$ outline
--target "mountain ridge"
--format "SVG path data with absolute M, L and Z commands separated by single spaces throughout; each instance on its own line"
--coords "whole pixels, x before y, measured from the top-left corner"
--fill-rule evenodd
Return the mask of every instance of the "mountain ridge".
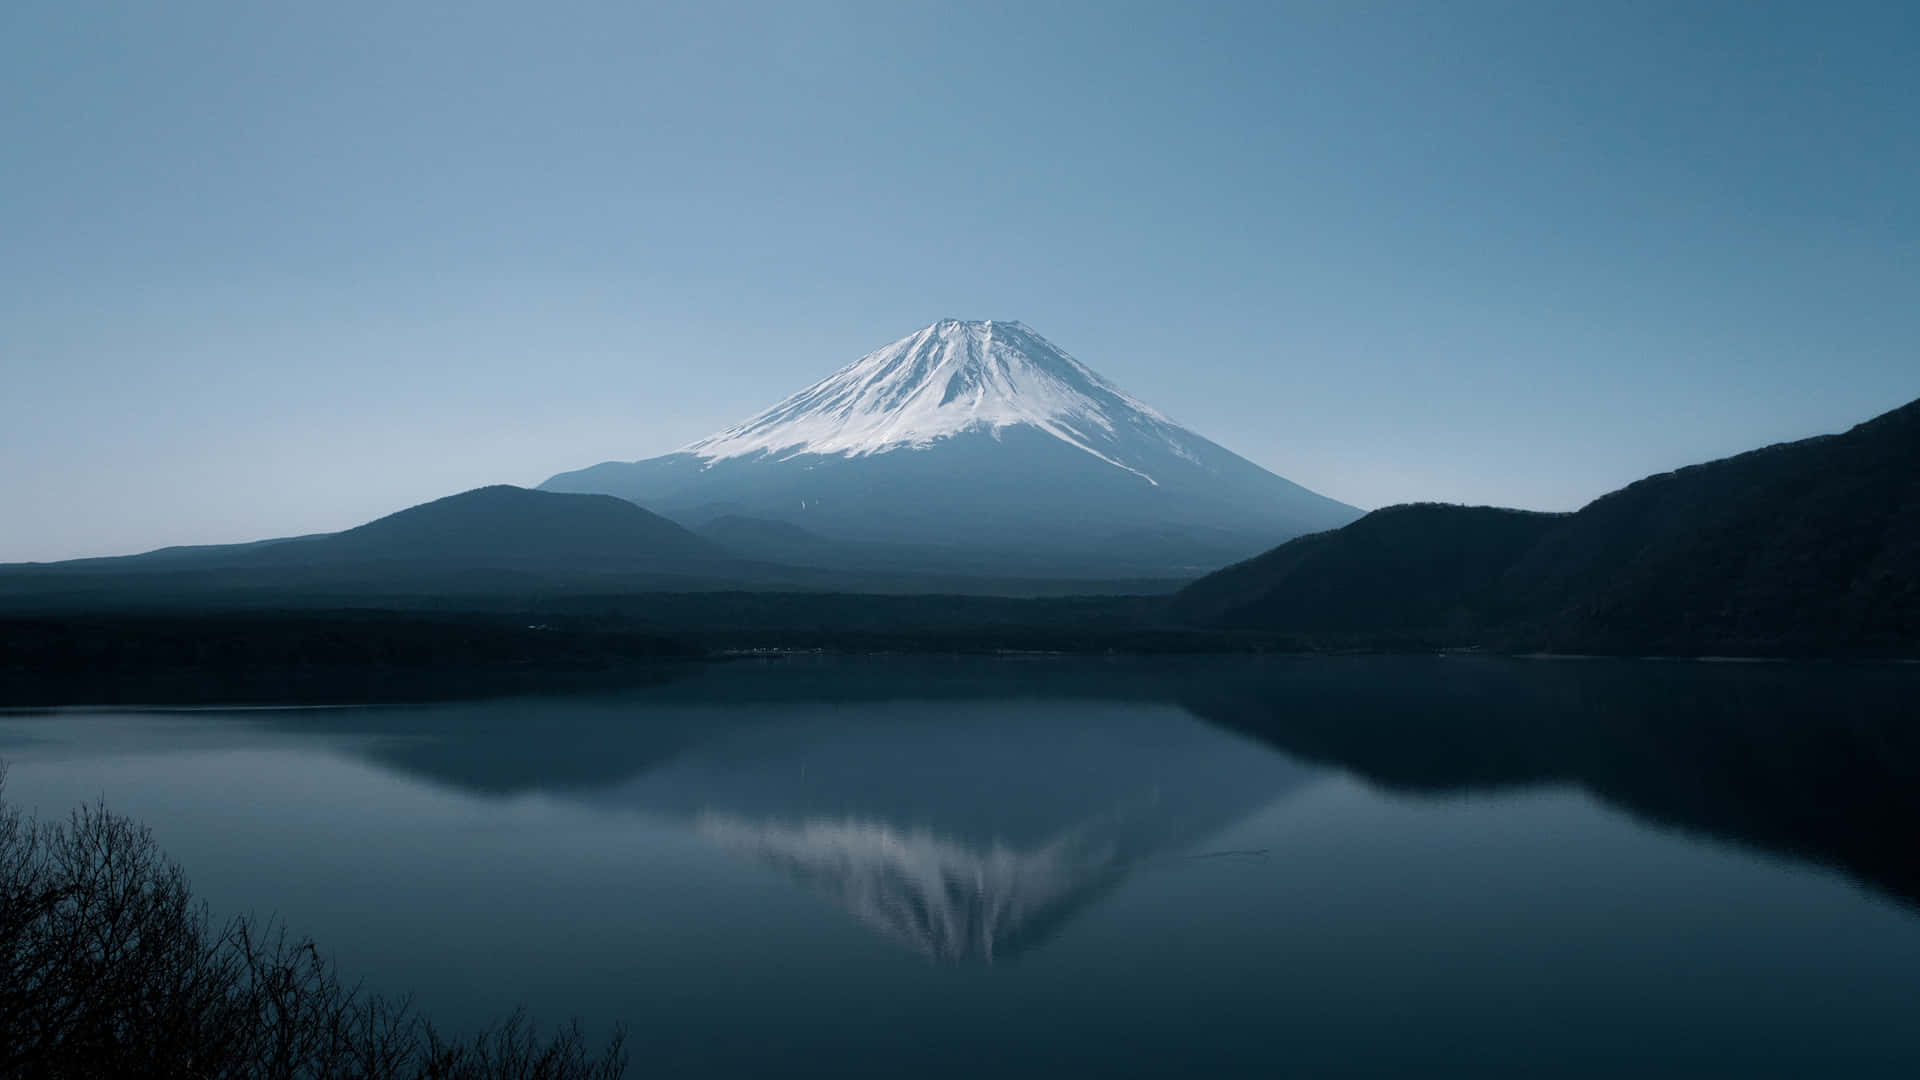
M 893 595 L 960 594 L 985 597 L 1060 596 L 1089 591 L 1168 594 L 1177 580 L 1076 580 L 984 574 L 930 574 L 901 568 L 910 557 L 880 546 L 832 546 L 783 523 L 720 518 L 705 536 L 617 497 L 546 492 L 493 484 L 410 507 L 340 532 L 231 544 L 164 548 L 141 554 L 45 563 L 0 564 L 0 610 L 92 610 L 121 606 L 313 604 L 329 596 L 382 604 L 407 598 L 537 598 L 599 593 L 612 595 L 792 590 Z
M 481 565 L 491 569 L 566 564 L 580 570 L 640 568 L 724 560 L 731 556 L 720 546 L 636 504 L 606 496 L 576 495 L 555 499 L 550 494 L 504 484 L 484 486 L 419 504 L 337 533 L 288 541 L 260 550 L 260 562 L 352 561 L 371 558 L 431 562 L 442 565 Z
M 1176 596 L 1175 612 L 1189 623 L 1273 632 L 1400 634 L 1456 645 L 1473 642 L 1568 652 L 1759 655 L 1812 651 L 1901 653 L 1920 639 L 1920 410 L 1920 399 L 1839 433 L 1775 445 L 1643 478 L 1566 515 L 1432 505 L 1384 508 L 1336 531 L 1304 537 L 1196 581 Z M 1432 555 L 1435 545 L 1455 552 L 1452 566 Z M 1337 610 L 1321 601 L 1332 594 L 1344 601 Z

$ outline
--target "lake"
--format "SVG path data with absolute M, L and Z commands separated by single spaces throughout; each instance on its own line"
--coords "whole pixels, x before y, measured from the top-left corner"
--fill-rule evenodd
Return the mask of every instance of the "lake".
M 455 1031 L 526 1005 L 539 1020 L 628 1025 L 633 1076 L 859 1075 L 1920 1076 L 1920 720 L 1920 667 L 1356 657 L 1212 660 L 795 658 L 690 666 L 633 689 L 422 705 L 267 709 L 83 709 L 0 713 L 7 799 L 45 817 L 95 797 L 147 823 L 216 912 L 275 913 L 372 989 L 413 993 L 423 1012 Z

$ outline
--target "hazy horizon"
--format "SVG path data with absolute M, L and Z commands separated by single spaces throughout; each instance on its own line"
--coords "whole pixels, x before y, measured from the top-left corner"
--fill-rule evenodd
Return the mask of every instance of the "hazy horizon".
M 624 5 L 469 6 L 456 18 L 354 3 L 301 12 L 213 2 L 165 7 L 20 3 L 0 13 L 0 124 L 8 198 L 0 201 L 1 561 L 50 560 L 335 530 L 460 490 L 660 454 L 738 421 L 939 317 L 1019 320 L 1174 420 L 1292 481 L 1358 507 L 1436 500 L 1564 511 L 1652 472 L 1848 427 L 1920 396 L 1919 246 L 1920 10 L 1907 5 L 1626 4 L 1588 10 L 1509 5 L 1217 5 L 1198 12 L 1101 4 L 777 4 L 637 10 Z

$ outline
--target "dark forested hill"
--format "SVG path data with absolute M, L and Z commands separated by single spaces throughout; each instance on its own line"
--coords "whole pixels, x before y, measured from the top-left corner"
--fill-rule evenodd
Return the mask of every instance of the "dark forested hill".
M 1494 585 L 1514 560 L 1561 520 L 1562 516 L 1486 507 L 1417 504 L 1381 509 L 1346 527 L 1301 538 L 1199 580 L 1178 594 L 1179 611 L 1190 620 L 1224 627 L 1247 628 L 1282 625 L 1295 630 L 1365 634 L 1380 631 L 1470 629 L 1482 623 L 1484 612 L 1499 604 Z
M 1910 652 L 1920 645 L 1920 401 L 1842 433 L 1784 444 L 1647 478 L 1567 515 L 1428 505 L 1387 508 L 1339 530 L 1302 538 L 1194 583 L 1175 600 L 1181 617 L 1200 624 L 1301 633 L 1423 635 L 1438 643 L 1486 643 L 1568 651 L 1691 653 Z
M 1610 650 L 1647 642 L 1664 650 L 1715 646 L 1746 652 L 1776 643 L 1798 649 L 1831 646 L 1849 650 L 1920 641 L 1920 407 L 1920 400 L 1841 434 L 1784 444 L 1650 478 L 1598 499 L 1544 539 L 1509 570 L 1503 588 L 1548 622 L 1549 641 Z
M 1001 596 L 1171 593 L 1184 579 L 1097 580 L 1083 576 L 1005 575 L 976 571 L 935 574 L 911 570 L 913 549 L 825 540 L 784 522 L 739 518 L 708 522 L 704 536 L 621 498 L 605 495 L 551 492 L 500 485 L 480 488 L 413 507 L 342 532 L 235 544 L 169 548 L 137 555 L 0 566 L 0 610 L 75 611 L 184 606 L 210 610 L 232 606 L 299 608 L 389 604 L 400 597 L 499 597 L 517 605 L 534 596 L 753 589 Z
M 250 565 L 282 565 L 393 560 L 452 566 L 576 571 L 654 569 L 728 558 L 722 547 L 630 502 L 609 496 L 559 494 L 499 485 L 476 489 L 416 506 L 339 533 L 288 541 L 248 553 Z
M 399 511 L 342 532 L 233 544 L 172 547 L 136 555 L 0 566 L 0 576 L 26 581 L 55 577 L 112 579 L 130 583 L 141 575 L 251 574 L 263 582 L 288 583 L 338 575 L 344 568 L 379 568 L 382 578 L 395 573 L 434 576 L 479 570 L 602 574 L 704 568 L 734 557 L 718 544 L 627 501 L 608 496 L 548 493 L 501 484 L 470 490 Z

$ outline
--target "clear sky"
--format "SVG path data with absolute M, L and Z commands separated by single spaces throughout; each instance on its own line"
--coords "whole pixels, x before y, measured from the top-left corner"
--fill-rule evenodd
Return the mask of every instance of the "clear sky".
M 460 489 L 663 452 L 734 421 L 937 317 L 1020 319 L 1161 411 L 1284 476 L 1364 508 L 1418 499 L 1569 509 L 1643 474 L 1845 426 L 1920 395 L 1920 4 L 1607 2 L 1047 3 L 230 3 L 7 0 L 0 26 L 0 560 L 46 559 L 335 529 Z

